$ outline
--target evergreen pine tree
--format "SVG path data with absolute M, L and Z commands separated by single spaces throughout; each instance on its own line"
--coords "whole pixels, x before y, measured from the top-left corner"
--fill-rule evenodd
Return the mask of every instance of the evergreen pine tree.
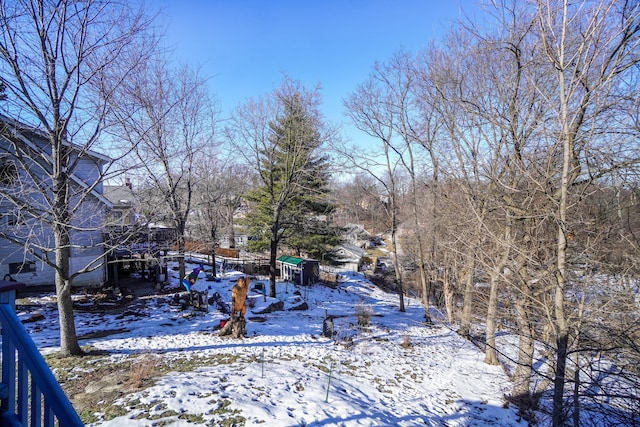
M 246 198 L 254 206 L 245 221 L 250 233 L 249 247 L 253 250 L 270 250 L 270 296 L 275 297 L 276 262 L 278 247 L 282 245 L 289 247 L 301 254 L 305 253 L 311 257 L 329 260 L 334 259 L 331 248 L 340 241 L 338 232 L 322 220 L 322 216 L 332 212 L 333 206 L 327 201 L 328 165 L 327 157 L 320 154 L 322 140 L 316 113 L 298 91 L 282 98 L 283 110 L 269 125 L 269 144 L 260 151 L 260 175 L 262 184 L 249 192 Z

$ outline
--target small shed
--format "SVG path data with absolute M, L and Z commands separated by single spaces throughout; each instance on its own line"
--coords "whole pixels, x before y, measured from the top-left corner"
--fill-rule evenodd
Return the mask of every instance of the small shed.
M 319 281 L 320 277 L 320 273 L 319 262 L 314 260 L 310 260 L 298 257 L 288 256 L 282 256 L 277 259 L 277 261 L 280 265 L 280 275 L 283 280 L 287 280 L 299 285 L 310 285 Z

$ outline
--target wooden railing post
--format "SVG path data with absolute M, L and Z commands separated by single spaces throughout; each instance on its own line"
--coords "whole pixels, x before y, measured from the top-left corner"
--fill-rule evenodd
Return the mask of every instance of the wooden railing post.
M 9 337 L 5 338 L 5 329 L 3 324 L 2 327 L 2 368 L 1 366 L 2 381 L 0 384 L 0 412 L 4 414 L 9 412 L 9 404 L 16 401 L 16 373 L 15 366 L 16 362 L 15 355 L 15 346 L 13 342 Z M 26 285 L 18 282 L 1 280 L 0 283 L 0 304 L 9 307 L 15 312 L 15 308 L 16 290 L 25 287 Z
M 27 332 L 15 313 L 15 298 L 16 290 L 26 286 L 20 283 L 1 280 L 0 285 L 0 324 L 2 328 L 2 378 L 0 384 L 0 426 L 15 427 L 37 426 L 53 427 L 56 419 L 60 427 L 82 427 L 83 423 Z

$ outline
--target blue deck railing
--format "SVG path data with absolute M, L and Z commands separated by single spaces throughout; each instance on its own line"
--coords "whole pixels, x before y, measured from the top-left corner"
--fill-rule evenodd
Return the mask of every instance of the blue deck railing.
M 51 371 L 15 313 L 15 291 L 26 285 L 15 282 L 0 280 L 0 318 L 2 342 L 2 379 L 0 385 L 0 427 L 52 427 L 56 426 L 65 427 L 83 426 L 82 422 Z

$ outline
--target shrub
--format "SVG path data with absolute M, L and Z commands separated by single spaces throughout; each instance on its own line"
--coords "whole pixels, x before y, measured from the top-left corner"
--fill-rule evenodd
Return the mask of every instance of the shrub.
M 400 345 L 404 348 L 411 348 L 412 346 L 411 340 L 410 336 L 405 334 Z
M 373 314 L 373 309 L 369 306 L 363 303 L 360 303 L 355 306 L 355 311 L 357 323 L 360 327 L 368 327 L 370 324 L 371 317 Z

